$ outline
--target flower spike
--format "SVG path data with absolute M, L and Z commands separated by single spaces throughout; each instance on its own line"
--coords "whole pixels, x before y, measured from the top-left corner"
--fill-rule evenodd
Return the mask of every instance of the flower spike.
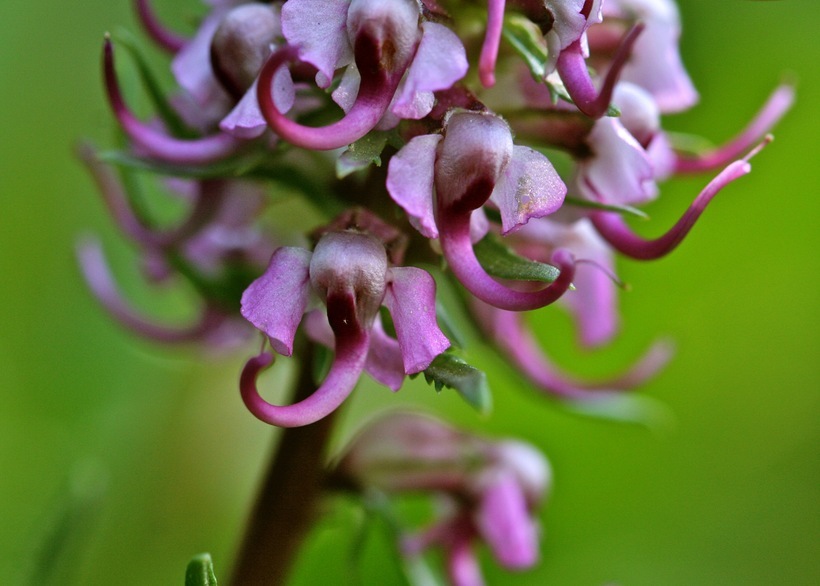
M 202 138 L 190 140 L 177 139 L 161 132 L 143 123 L 128 110 L 121 93 L 116 76 L 113 49 L 110 37 L 106 35 L 104 42 L 103 61 L 103 70 L 108 100 L 115 116 L 126 133 L 138 146 L 147 151 L 150 155 L 166 162 L 178 164 L 207 164 L 222 160 L 236 153 L 246 142 L 224 133 L 220 133 Z
M 589 75 L 584 56 L 582 45 L 580 40 L 575 41 L 566 49 L 561 52 L 557 62 L 557 70 L 575 104 L 581 112 L 593 118 L 599 118 L 604 115 L 608 108 L 621 70 L 626 63 L 634 44 L 644 27 L 643 23 L 637 23 L 625 35 L 610 65 L 600 90 L 596 90 Z
M 157 17 L 149 0 L 135 0 L 134 5 L 137 16 L 145 31 L 153 41 L 162 48 L 170 53 L 174 54 L 181 50 L 190 40 L 164 27 Z
M 795 89 L 793 85 L 787 83 L 779 86 L 775 89 L 759 112 L 741 133 L 727 143 L 707 153 L 694 157 L 678 156 L 675 162 L 675 171 L 679 173 L 695 173 L 709 170 L 723 166 L 736 159 L 749 149 L 767 133 L 785 114 L 792 106 L 795 96 Z
M 745 158 L 733 162 L 712 180 L 696 198 L 677 223 L 662 236 L 652 240 L 646 240 L 634 234 L 619 215 L 611 212 L 596 211 L 591 214 L 591 219 L 597 231 L 613 248 L 625 255 L 638 260 L 655 260 L 668 254 L 680 244 L 710 202 L 721 189 L 733 181 L 751 172 L 751 166 Z

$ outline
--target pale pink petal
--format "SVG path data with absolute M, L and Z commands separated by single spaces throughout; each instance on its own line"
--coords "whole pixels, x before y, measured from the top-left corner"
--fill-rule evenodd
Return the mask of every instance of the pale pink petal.
M 395 391 L 399 390 L 405 378 L 405 371 L 403 365 L 402 353 L 398 341 L 387 335 L 379 319 L 374 322 L 371 332 L 371 340 L 370 347 L 365 365 L 365 371 L 377 381 Z
M 415 56 L 400 87 L 391 109 L 399 118 L 420 119 L 429 113 L 433 105 L 431 92 L 449 88 L 466 74 L 468 67 L 465 50 L 459 38 L 446 26 L 431 22 L 423 22 L 422 27 L 422 38 Z M 420 98 L 419 93 L 428 94 Z
M 438 234 L 434 216 L 434 197 L 433 193 L 434 175 L 434 168 L 438 143 L 442 139 L 441 135 L 421 135 L 413 138 L 399 151 L 390 160 L 386 185 L 391 198 L 410 216 L 411 223 L 424 237 L 437 238 Z
M 361 77 L 355 64 L 351 63 L 345 70 L 339 84 L 336 89 L 332 92 L 331 97 L 343 110 L 346 114 L 351 109 L 356 100 L 359 90 L 361 82 Z
M 567 246 L 579 260 L 589 261 L 595 264 L 579 264 L 574 281 L 576 290 L 565 295 L 562 300 L 570 310 L 578 325 L 581 341 L 584 346 L 591 347 L 599 346 L 610 342 L 618 330 L 619 325 L 617 288 L 610 275 L 614 275 L 614 255 L 612 250 L 595 231 L 586 218 L 574 226 L 576 234 L 573 246 Z
M 657 194 L 657 188 L 654 182 L 654 169 L 651 161 L 642 147 L 616 118 L 606 117 L 596 121 L 588 139 L 588 143 L 592 151 L 592 155 L 578 164 L 578 187 L 585 196 L 593 200 L 607 203 L 631 205 L 651 201 Z
M 651 93 L 663 113 L 672 113 L 687 109 L 697 103 L 699 97 L 689 76 L 683 66 L 679 50 L 680 28 L 680 19 L 676 5 L 672 0 L 615 0 L 606 5 L 607 14 L 627 16 L 636 15 L 645 25 L 645 29 L 634 44 L 631 57 L 622 70 L 621 79 L 637 84 Z
M 528 147 L 515 145 L 513 149 L 513 154 L 491 196 L 492 201 L 500 208 L 502 219 L 502 232 L 506 234 L 527 223 L 530 218 L 539 218 L 554 212 L 562 205 L 567 189 L 550 162 L 544 155 Z
M 436 318 L 435 281 L 430 274 L 421 269 L 413 267 L 399 267 L 390 269 L 390 280 L 385 294 L 384 303 L 392 315 L 403 358 L 405 373 L 410 374 L 420 372 L 429 366 L 433 359 L 449 347 L 450 342 L 439 329 Z
M 243 293 L 241 301 L 241 313 L 250 322 L 269 337 L 273 348 L 277 353 L 291 356 L 295 334 L 309 301 L 310 289 L 309 266 L 312 254 L 305 249 L 290 247 L 281 247 L 273 254 L 269 265 L 264 274 L 253 282 Z
M 220 122 L 220 129 L 239 138 L 249 139 L 259 137 L 267 128 L 267 124 L 259 108 L 257 97 L 257 79 L 251 86 L 231 112 Z M 295 97 L 294 87 L 290 72 L 287 68 L 281 68 L 275 73 L 272 93 L 274 102 L 279 110 L 284 113 L 290 110 L 294 103 Z
M 530 567 L 537 562 L 539 555 L 537 527 L 530 515 L 524 494 L 513 472 L 505 470 L 498 473 L 484 490 L 475 518 L 475 522 L 481 535 L 501 565 L 511 569 L 521 569 Z
M 352 62 L 353 55 L 346 29 L 348 11 L 350 4 L 349 0 L 290 0 L 282 6 L 282 31 L 289 44 L 299 47 L 299 55 L 302 60 L 315 66 L 318 70 L 316 81 L 320 88 L 329 88 L 336 69 Z
M 200 105 L 207 105 L 216 100 L 228 103 L 228 96 L 216 79 L 211 66 L 210 53 L 211 40 L 223 17 L 227 13 L 228 7 L 221 7 L 214 10 L 204 19 L 192 40 L 181 50 L 177 53 L 172 62 L 171 69 L 178 84 Z

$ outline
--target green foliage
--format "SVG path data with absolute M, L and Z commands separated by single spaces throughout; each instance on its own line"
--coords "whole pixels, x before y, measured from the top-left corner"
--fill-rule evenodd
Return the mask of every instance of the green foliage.
M 185 586 L 217 586 L 217 580 L 214 573 L 213 562 L 209 553 L 202 553 L 194 556 L 189 563 L 186 569 L 185 582 Z
M 468 363 L 451 352 L 445 352 L 436 357 L 428 368 L 423 371 L 424 376 L 427 383 L 433 385 L 439 393 L 444 387 L 455 389 L 467 403 L 484 415 L 492 409 L 492 396 L 486 374 Z
M 498 237 L 492 234 L 488 235 L 474 245 L 474 251 L 479 262 L 487 273 L 492 276 L 504 279 L 550 283 L 554 281 L 560 273 L 556 267 L 528 259 L 517 254 L 503 243 Z

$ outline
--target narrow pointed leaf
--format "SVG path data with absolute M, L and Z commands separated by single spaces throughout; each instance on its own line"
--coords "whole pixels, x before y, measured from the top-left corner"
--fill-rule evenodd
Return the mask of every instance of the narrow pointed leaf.
M 213 563 L 210 554 L 206 553 L 195 555 L 187 566 L 185 580 L 185 586 L 217 586 L 217 581 L 214 572 Z
M 569 205 L 619 213 L 625 215 L 635 216 L 645 220 L 649 220 L 649 215 L 637 208 L 631 206 L 612 204 L 608 204 L 572 197 L 565 197 L 565 203 Z
M 492 276 L 505 279 L 551 283 L 557 278 L 560 272 L 557 268 L 551 265 L 534 261 L 520 256 L 502 243 L 498 237 L 490 234 L 474 245 L 475 254 L 485 271 Z
M 180 138 L 194 138 L 198 134 L 189 128 L 166 99 L 157 77 L 150 68 L 138 40 L 129 32 L 123 29 L 118 29 L 114 35 L 117 42 L 128 50 L 134 60 L 141 79 L 158 114 L 170 133 L 174 136 Z
M 539 29 L 534 23 L 520 15 L 510 15 L 505 18 L 503 33 L 504 38 L 525 61 L 534 79 L 538 81 L 543 80 L 545 73 L 545 64 L 547 60 L 547 48 Z
M 489 413 L 492 406 L 492 397 L 486 374 L 482 371 L 472 366 L 462 359 L 449 352 L 445 352 L 434 359 L 432 363 L 423 373 L 427 383 L 433 385 L 438 392 L 445 387 L 456 390 L 468 404 L 483 414 Z
M 341 179 L 356 171 L 368 168 L 371 165 L 381 166 L 381 154 L 385 147 L 388 141 L 388 132 L 372 131 L 364 137 L 353 143 L 341 154 L 336 163 L 336 174 L 338 179 Z
M 674 417 L 669 408 L 661 402 L 646 396 L 620 393 L 612 393 L 597 399 L 578 401 L 562 401 L 561 404 L 566 410 L 579 415 L 616 422 L 640 425 L 653 431 L 662 432 L 667 431 L 674 426 Z

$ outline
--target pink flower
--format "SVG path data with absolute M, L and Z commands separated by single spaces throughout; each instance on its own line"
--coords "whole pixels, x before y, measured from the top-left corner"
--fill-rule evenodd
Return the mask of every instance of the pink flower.
M 259 419 L 273 425 L 291 427 L 306 425 L 324 417 L 337 408 L 353 390 L 363 370 L 367 370 L 373 377 L 397 391 L 406 375 L 417 373 L 428 367 L 434 358 L 450 345 L 438 327 L 435 312 L 435 281 L 426 271 L 413 267 L 390 267 L 383 242 L 370 234 L 349 230 L 329 232 L 322 236 L 313 252 L 301 248 L 283 247 L 275 252 L 265 273 L 250 285 L 242 297 L 242 315 L 267 336 L 274 351 L 285 356 L 291 356 L 297 328 L 311 305 L 319 302 L 324 305 L 335 354 L 333 365 L 319 389 L 306 399 L 290 406 L 276 406 L 265 401 L 258 393 L 255 382 L 259 372 L 273 361 L 273 354 L 264 353 L 248 361 L 242 374 L 240 385 L 243 399 L 251 412 Z M 397 339 L 390 338 L 381 327 L 379 309 L 384 304 L 393 318 Z M 321 322 L 307 325 L 315 338 L 326 339 Z

